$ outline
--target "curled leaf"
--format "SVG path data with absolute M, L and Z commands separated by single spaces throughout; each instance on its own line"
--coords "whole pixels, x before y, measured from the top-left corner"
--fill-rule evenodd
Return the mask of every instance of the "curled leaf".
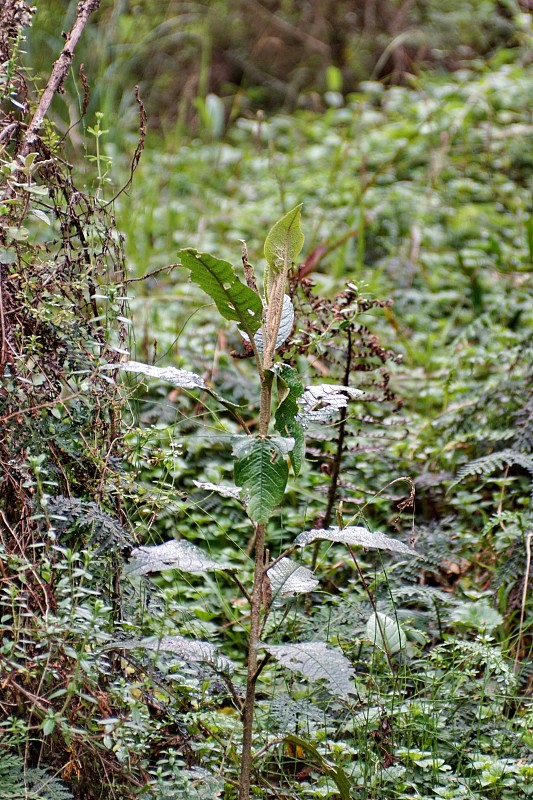
M 283 605 L 286 600 L 300 594 L 310 592 L 318 586 L 319 582 L 313 575 L 309 569 L 300 565 L 288 558 L 282 558 L 271 567 L 267 572 L 271 587 L 272 593 L 272 604 L 275 606 Z
M 353 676 L 353 669 L 347 658 L 341 652 L 328 647 L 324 642 L 307 642 L 283 645 L 259 645 L 269 653 L 283 666 L 293 671 L 298 672 L 310 680 L 325 680 L 329 691 L 337 696 L 347 699 L 356 690 L 351 680 Z
M 292 301 L 288 295 L 284 295 L 282 313 L 277 335 L 276 340 L 275 349 L 278 349 L 287 339 L 291 333 L 294 322 L 294 309 Z M 264 353 L 263 330 L 259 328 L 254 337 L 255 343 L 260 354 Z M 241 331 L 242 337 L 249 341 L 249 337 L 245 333 Z
M 178 635 L 173 636 L 166 636 L 161 638 L 151 637 L 135 640 L 118 641 L 107 645 L 105 649 L 120 649 L 124 650 L 141 649 L 159 652 L 171 652 L 177 655 L 179 659 L 189 663 L 200 662 L 208 663 L 220 672 L 229 673 L 233 672 L 234 666 L 230 659 L 217 653 L 216 647 L 209 642 L 187 639 Z
M 117 365 L 125 371 L 142 374 L 148 377 L 152 377 L 171 384 L 177 387 L 188 389 L 200 388 L 206 390 L 210 389 L 209 388 L 202 377 L 192 372 L 185 370 L 172 367 L 158 367 L 135 361 L 127 361 Z
M 299 408 L 297 400 L 304 392 L 304 388 L 300 381 L 297 371 L 292 367 L 286 364 L 273 365 L 272 370 L 278 377 L 278 393 L 281 401 L 275 413 L 275 428 L 283 435 L 294 439 L 294 447 L 289 456 L 295 475 L 299 474 L 305 454 L 305 446 L 304 427 L 300 419 Z
M 297 401 L 301 409 L 300 420 L 304 426 L 311 421 L 326 421 L 336 414 L 340 409 L 347 406 L 349 399 L 356 399 L 363 396 L 364 392 L 353 387 L 328 384 L 321 384 L 312 386 L 307 386 L 304 392 Z
M 387 536 L 379 531 L 372 532 L 365 528 L 356 526 L 339 529 L 336 525 L 327 529 L 315 529 L 302 532 L 295 540 L 295 544 L 301 547 L 305 546 L 316 540 L 323 540 L 357 546 L 362 546 L 367 548 L 384 550 L 412 555 L 419 555 L 414 549 L 400 541 Z
M 127 361 L 115 365 L 111 365 L 112 369 L 118 367 L 125 371 L 140 374 L 163 381 L 177 387 L 185 389 L 202 389 L 208 393 L 226 407 L 236 407 L 236 405 L 222 397 L 206 383 L 204 379 L 195 373 L 185 370 L 172 367 L 158 367 L 135 361 Z
M 405 634 L 397 620 L 384 614 L 378 612 L 372 614 L 369 619 L 366 626 L 366 635 L 370 642 L 380 649 L 392 655 L 404 649 L 406 644 L 406 638 Z
M 241 489 L 237 487 L 215 484 L 208 482 L 200 482 L 193 479 L 193 483 L 196 487 L 205 491 L 214 492 L 223 497 L 237 499 L 241 499 Z
M 205 552 L 195 545 L 189 542 L 181 540 L 171 540 L 157 546 L 142 546 L 133 550 L 125 571 L 128 576 L 133 577 L 173 569 L 191 573 L 213 570 L 222 570 L 233 569 L 229 564 L 218 562 L 210 558 Z

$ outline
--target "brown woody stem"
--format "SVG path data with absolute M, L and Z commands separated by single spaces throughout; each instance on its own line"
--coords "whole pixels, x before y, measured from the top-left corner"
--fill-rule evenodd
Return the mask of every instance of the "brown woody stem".
M 239 800 L 249 800 L 251 779 L 252 757 L 253 724 L 257 675 L 257 645 L 259 638 L 262 603 L 262 588 L 264 571 L 265 541 L 265 523 L 258 523 L 255 530 L 255 550 L 254 583 L 252 596 L 251 617 L 248 652 L 247 678 L 246 691 L 242 718 L 243 730 L 240 783 L 239 788 Z
M 99 8 L 100 0 L 81 0 L 78 5 L 76 19 L 70 32 L 67 36 L 65 44 L 61 53 L 54 65 L 49 79 L 32 119 L 22 140 L 18 155 L 23 159 L 35 149 L 38 139 L 38 135 L 54 96 L 60 89 L 67 75 L 72 63 L 75 49 L 90 15 Z
M 251 783 L 253 730 L 256 684 L 258 676 L 258 670 L 257 647 L 259 640 L 261 628 L 261 616 L 263 605 L 263 583 L 265 571 L 265 543 L 266 527 L 265 523 L 257 523 L 255 527 L 255 548 L 254 579 L 251 603 L 251 617 L 248 648 L 247 677 L 246 692 L 242 715 L 243 731 L 240 782 L 238 800 L 249 800 Z M 262 372 L 260 404 L 259 431 L 259 436 L 267 436 L 270 422 L 273 373 Z

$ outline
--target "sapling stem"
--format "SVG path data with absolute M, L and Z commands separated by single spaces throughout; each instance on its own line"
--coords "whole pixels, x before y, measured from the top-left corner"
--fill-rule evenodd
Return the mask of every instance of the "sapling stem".
M 239 800 L 249 800 L 251 778 L 253 725 L 256 683 L 258 674 L 257 667 L 257 645 L 259 640 L 261 619 L 262 597 L 262 587 L 265 563 L 264 564 L 265 523 L 258 523 L 255 530 L 255 548 L 254 581 L 252 596 L 250 631 L 249 636 L 246 691 L 242 716 L 243 728 L 242 754 L 239 796 Z
M 255 542 L 254 581 L 251 602 L 250 629 L 248 647 L 247 676 L 246 691 L 242 715 L 243 730 L 239 800 L 249 800 L 251 783 L 253 726 L 254 716 L 256 683 L 259 674 L 258 670 L 257 647 L 259 640 L 261 628 L 261 614 L 263 603 L 263 582 L 265 570 L 265 541 L 266 527 L 265 523 L 256 523 L 255 528 Z M 268 372 L 263 372 L 261 384 L 259 422 L 259 435 L 267 437 L 270 423 L 273 374 Z
M 259 439 L 268 438 L 272 412 L 272 391 L 274 374 L 271 370 L 283 311 L 284 295 L 290 264 L 300 251 L 303 244 L 303 235 L 299 227 L 300 205 L 282 218 L 271 230 L 265 242 L 265 253 L 271 271 L 265 282 L 266 307 L 262 321 L 263 349 L 262 358 L 254 337 L 249 336 L 256 361 L 258 377 L 260 381 Z M 270 602 L 268 577 L 266 572 L 270 555 L 266 549 L 266 523 L 263 512 L 254 525 L 254 573 L 250 607 L 250 626 L 248 648 L 246 691 L 242 713 L 243 736 L 238 800 L 249 800 L 251 787 L 253 730 L 256 686 L 259 675 L 269 659 L 265 657 L 258 667 L 257 647 L 267 617 Z M 242 261 L 248 288 L 258 292 L 252 268 L 248 261 L 248 254 L 245 242 L 243 242 Z

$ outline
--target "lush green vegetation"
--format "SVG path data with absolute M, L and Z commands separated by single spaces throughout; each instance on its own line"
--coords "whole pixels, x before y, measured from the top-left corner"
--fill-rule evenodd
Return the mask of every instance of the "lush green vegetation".
M 372 72 L 385 51 L 369 46 L 358 63 L 331 57 L 301 87 L 292 111 L 257 112 L 257 98 L 276 104 L 268 85 L 231 87 L 231 113 L 222 88 L 206 80 L 185 108 L 146 131 L 141 104 L 130 103 L 122 83 L 110 79 L 112 63 L 135 75 L 135 65 L 112 51 L 111 19 L 121 23 L 122 41 L 135 41 L 134 13 L 118 4 L 105 4 L 85 47 L 101 43 L 94 97 L 70 142 L 61 142 L 61 97 L 30 149 L 25 132 L 33 110 L 25 105 L 18 44 L 5 55 L 7 70 L 1 84 L 3 177 L 0 319 L 3 378 L 0 389 L 0 779 L 6 798 L 518 798 L 533 795 L 533 605 L 530 587 L 533 473 L 533 47 L 524 8 L 504 3 L 496 22 L 467 31 L 464 14 L 487 21 L 485 4 L 458 3 L 444 20 L 473 51 L 455 72 L 402 72 L 402 86 L 375 80 Z M 220 3 L 180 8 L 190 38 L 210 32 L 201 63 L 208 76 L 215 63 Z M 430 33 L 440 10 L 415 2 L 417 24 Z M 298 26 L 297 4 L 286 3 L 286 25 Z M 154 97 L 165 89 L 164 71 L 152 73 Z M 84 82 L 70 76 L 67 107 Z M 31 32 L 26 63 L 43 28 Z M 432 50 L 418 59 L 443 66 Z M 140 132 L 127 124 L 141 108 Z M 111 109 L 119 106 L 126 124 L 119 125 Z M 106 24 L 106 38 L 97 40 L 98 25 Z

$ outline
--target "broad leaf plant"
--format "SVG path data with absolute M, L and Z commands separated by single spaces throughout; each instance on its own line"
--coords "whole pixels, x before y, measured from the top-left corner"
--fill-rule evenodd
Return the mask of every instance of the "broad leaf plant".
M 123 370 L 159 379 L 181 388 L 206 390 L 242 424 L 243 434 L 234 437 L 233 450 L 235 487 L 196 482 L 198 487 L 240 500 L 253 528 L 254 556 L 253 587 L 242 587 L 250 605 L 245 695 L 242 701 L 234 690 L 233 694 L 242 714 L 242 744 L 238 800 L 248 800 L 252 791 L 254 718 L 256 685 L 267 659 L 273 658 L 285 668 L 312 680 L 323 680 L 330 693 L 346 701 L 355 691 L 352 665 L 343 653 L 324 642 L 298 642 L 276 645 L 261 641 L 270 609 L 299 594 L 312 592 L 318 583 L 311 570 L 289 557 L 295 549 L 320 540 L 345 544 L 348 548 L 359 547 L 387 550 L 409 556 L 417 555 L 413 548 L 380 532 L 373 532 L 363 527 L 333 527 L 302 532 L 289 549 L 271 559 L 268 538 L 269 520 L 283 501 L 290 470 L 297 476 L 305 456 L 305 431 L 310 421 L 328 421 L 351 400 L 364 400 L 364 393 L 354 387 L 328 384 L 304 386 L 296 369 L 275 355 L 292 332 L 295 311 L 288 292 L 288 280 L 304 244 L 301 222 L 301 204 L 284 215 L 270 230 L 263 247 L 266 261 L 263 294 L 259 293 L 253 267 L 248 263 L 247 244 L 243 243 L 243 282 L 230 263 L 189 248 L 180 252 L 181 265 L 189 271 L 191 280 L 212 298 L 222 318 L 235 323 L 254 356 L 260 392 L 258 432 L 250 432 L 233 403 L 224 399 L 197 374 L 172 367 L 160 368 L 131 361 L 121 364 Z M 219 563 L 190 542 L 173 540 L 160 545 L 135 548 L 125 572 L 132 579 L 172 569 L 190 572 L 236 569 L 231 564 Z M 218 669 L 229 683 L 234 666 L 209 643 L 190 640 L 180 636 L 167 636 L 160 639 L 144 639 L 113 643 L 115 648 L 142 648 L 176 652 L 184 661 L 203 661 Z M 405 641 L 396 621 L 374 612 L 367 626 L 374 644 L 391 654 L 402 648 Z M 341 797 L 349 797 L 344 778 L 331 771 Z

